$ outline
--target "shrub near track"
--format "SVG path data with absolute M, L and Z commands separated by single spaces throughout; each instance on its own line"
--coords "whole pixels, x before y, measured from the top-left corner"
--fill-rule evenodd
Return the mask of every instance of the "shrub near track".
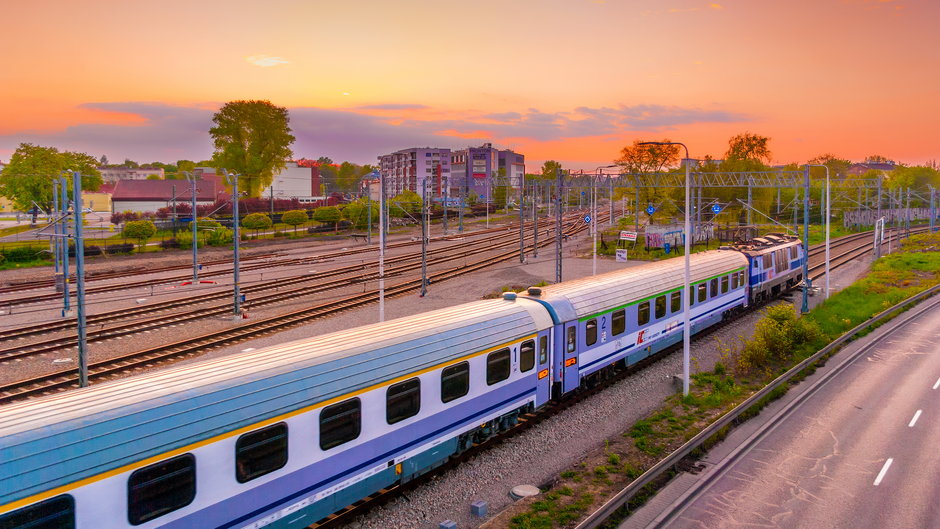
M 732 345 L 718 343 L 721 358 L 712 371 L 691 375 L 689 396 L 675 395 L 668 397 L 662 406 L 630 427 L 619 439 L 608 440 L 604 446 L 586 455 L 578 465 L 561 473 L 547 493 L 536 498 L 524 500 L 509 508 L 508 513 L 485 524 L 488 529 L 507 527 L 511 529 L 549 529 L 570 527 L 667 454 L 676 449 L 732 408 L 745 400 L 780 374 L 862 322 L 907 298 L 940 283 L 940 233 L 917 235 L 903 242 L 900 252 L 883 257 L 874 263 L 869 274 L 851 286 L 833 295 L 802 318 L 797 317 L 792 305 L 780 304 L 768 307 L 755 327 L 754 336 Z M 655 491 L 655 481 L 620 510 L 612 527 L 644 503 Z M 788 385 L 797 382 L 796 377 L 740 416 L 740 421 L 758 414 L 764 406 L 786 393 Z M 728 432 L 724 429 L 706 442 L 705 449 L 720 441 Z

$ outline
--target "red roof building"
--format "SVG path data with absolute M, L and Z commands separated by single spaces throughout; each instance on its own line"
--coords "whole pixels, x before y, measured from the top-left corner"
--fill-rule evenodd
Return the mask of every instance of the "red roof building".
M 112 197 L 112 212 L 123 212 L 127 211 L 144 212 L 153 212 L 161 208 L 170 206 L 175 198 L 176 202 L 191 204 L 192 198 L 191 186 L 190 182 L 183 180 L 120 180 L 115 185 Z M 201 205 L 214 203 L 218 196 L 216 182 L 212 179 L 197 181 L 197 204 Z

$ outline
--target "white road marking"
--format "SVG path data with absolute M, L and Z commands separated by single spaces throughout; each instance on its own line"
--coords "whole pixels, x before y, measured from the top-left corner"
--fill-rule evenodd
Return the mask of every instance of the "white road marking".
M 940 378 L 938 378 L 937 382 L 934 384 L 932 389 L 936 390 L 939 386 L 940 388 Z
M 885 463 L 881 470 L 877 476 L 873 484 L 874 486 L 878 486 L 893 462 L 893 458 L 888 458 Z
M 920 416 L 922 412 L 922 410 L 917 410 L 913 417 L 908 425 L 908 427 L 913 427 Z

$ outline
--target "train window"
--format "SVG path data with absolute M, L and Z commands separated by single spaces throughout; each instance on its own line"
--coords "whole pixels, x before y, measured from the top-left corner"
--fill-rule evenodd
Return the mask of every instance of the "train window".
M 492 385 L 507 379 L 510 374 L 510 350 L 506 348 L 489 354 L 487 358 L 487 384 Z
M 411 417 L 417 415 L 420 409 L 420 378 L 413 378 L 403 382 L 389 386 L 387 393 L 386 418 L 388 424 L 393 424 Z
M 707 298 L 707 287 L 706 283 L 701 283 L 697 286 L 698 292 L 698 302 L 704 302 Z
M 194 500 L 196 492 L 196 474 L 195 457 L 191 454 L 185 454 L 133 471 L 128 480 L 128 519 L 131 525 L 139 525 L 188 505 Z
M 597 341 L 597 323 L 596 319 L 591 319 L 586 322 L 585 327 L 585 331 L 586 345 L 590 346 L 595 344 Z
M 671 306 L 670 310 L 674 313 L 681 310 L 681 292 L 677 291 L 671 294 Z
M 665 317 L 667 305 L 666 300 L 666 296 L 662 295 L 655 299 L 655 315 L 656 319 L 660 319 Z
M 353 440 L 357 438 L 361 432 L 361 402 L 357 397 L 324 408 L 320 414 L 320 438 L 319 443 L 322 450 L 327 450 Z
M 794 260 L 798 258 L 798 247 L 794 245 L 790 247 L 790 260 Z
M 715 278 L 710 280 L 710 297 L 714 297 L 718 295 L 718 286 L 719 286 L 717 277 Z
M 691 284 L 690 283 L 689 296 L 689 307 L 693 306 L 695 303 L 695 294 L 696 288 L 695 290 L 695 285 Z
M 534 368 L 535 362 L 535 344 L 533 340 L 529 340 L 522 343 L 520 347 L 520 372 L 526 372 Z
M 747 276 L 745 271 L 741 271 L 737 273 L 739 273 L 740 277 L 739 281 L 741 286 L 746 286 L 747 284 Z
M 288 431 L 286 423 L 278 423 L 240 436 L 236 443 L 236 478 L 239 483 L 244 483 L 284 467 L 288 459 Z
M 643 302 L 638 305 L 637 322 L 639 326 L 646 325 L 650 320 L 650 307 L 648 302 Z
M 448 367 L 442 370 L 441 381 L 441 399 L 443 403 L 450 402 L 468 394 L 469 390 L 469 378 L 470 370 L 468 362 L 464 362 Z
M 568 353 L 572 353 L 576 351 L 576 327 L 573 326 L 568 328 L 567 333 L 566 344 L 566 348 Z
M 539 364 L 543 364 L 547 362 L 548 356 L 548 341 L 547 336 L 541 336 L 539 339 Z
M 739 286 L 739 272 L 735 272 L 731 274 L 731 289 L 733 290 L 738 288 Z
M 768 253 L 763 255 L 763 269 L 766 270 L 770 270 L 773 266 L 772 257 L 772 253 Z
M 724 275 L 721 279 L 721 293 L 723 294 L 728 292 L 729 288 L 729 277 Z
M 60 495 L 0 516 L 0 526 L 4 529 L 75 529 L 75 515 L 74 498 L 70 495 Z
M 626 327 L 625 320 L 625 310 L 621 310 L 617 311 L 612 314 L 612 334 L 616 336 L 624 332 Z

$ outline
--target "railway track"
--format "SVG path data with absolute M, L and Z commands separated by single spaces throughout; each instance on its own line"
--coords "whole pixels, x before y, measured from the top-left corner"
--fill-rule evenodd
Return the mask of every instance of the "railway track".
M 184 358 L 198 354 L 207 349 L 238 343 L 248 339 L 265 335 L 317 319 L 376 302 L 379 298 L 379 290 L 371 290 L 273 317 L 258 320 L 232 329 L 222 330 L 127 354 L 109 360 L 91 363 L 89 367 L 89 382 L 97 382 L 170 360 Z M 0 386 L 0 405 L 17 400 L 47 394 L 78 386 L 78 376 L 74 368 L 44 375 Z M 437 282 L 481 270 L 493 264 L 518 258 L 518 249 L 513 249 L 456 267 L 428 275 L 430 280 Z M 420 289 L 421 278 L 386 287 L 385 296 L 390 298 Z M 571 235 L 586 228 L 583 224 L 572 224 L 562 232 Z M 540 248 L 554 243 L 552 239 L 540 243 Z
M 219 292 L 167 302 L 158 307 L 137 307 L 97 314 L 88 318 L 88 326 L 114 322 L 120 318 L 128 318 L 207 302 L 225 300 L 222 304 L 132 321 L 89 331 L 86 338 L 89 343 L 103 341 L 208 317 L 231 314 L 231 292 Z M 291 278 L 275 280 L 242 288 L 242 293 L 255 294 L 270 290 L 278 290 L 273 293 L 254 296 L 249 301 L 251 307 L 264 306 L 330 290 L 377 280 L 378 276 L 374 263 L 351 265 L 328 271 Z M 0 349 L 0 362 L 52 352 L 77 345 L 77 339 L 71 335 L 32 343 L 10 346 Z M 73 328 L 75 324 L 73 319 L 21 327 L 4 333 L 4 341 Z M 389 258 L 386 262 L 393 266 L 385 271 L 386 279 L 421 269 L 420 254 L 408 254 Z M 429 252 L 428 266 L 433 266 L 466 257 L 467 246 L 434 249 Z M 481 251 L 518 246 L 517 235 L 505 232 L 473 242 L 472 246 L 485 246 Z M 310 286 L 305 284 L 322 280 L 329 280 L 324 283 Z
M 377 245 L 332 251 L 306 257 L 282 259 L 241 266 L 239 271 L 244 272 L 276 267 L 313 264 L 327 260 L 368 252 L 377 252 Z M 98 294 L 141 287 L 156 286 L 183 282 L 192 278 L 192 273 L 187 273 L 166 277 L 142 280 L 135 280 L 131 283 L 94 286 L 86 288 L 86 295 Z M 7 298 L 0 302 L 5 306 L 16 306 L 46 301 L 54 301 L 62 298 L 62 293 L 49 293 Z M 431 241 L 442 241 L 501 232 L 518 227 L 518 222 L 504 226 L 475 231 L 471 233 L 459 233 L 433 237 Z M 54 286 L 54 280 L 39 280 L 32 282 L 0 287 L 0 293 L 18 292 Z M 199 272 L 200 279 L 222 276 L 231 274 L 231 258 L 200 263 L 204 266 L 226 265 L 225 269 Z M 134 275 L 148 275 L 176 270 L 192 270 L 191 264 L 162 267 L 146 270 Z M 96 274 L 86 278 L 87 281 L 110 279 L 129 276 L 127 271 L 115 271 Z M 386 248 L 391 249 L 419 245 L 420 241 L 409 241 L 387 243 Z M 255 260 L 276 257 L 283 254 L 264 254 L 257 256 L 249 256 L 241 260 Z

